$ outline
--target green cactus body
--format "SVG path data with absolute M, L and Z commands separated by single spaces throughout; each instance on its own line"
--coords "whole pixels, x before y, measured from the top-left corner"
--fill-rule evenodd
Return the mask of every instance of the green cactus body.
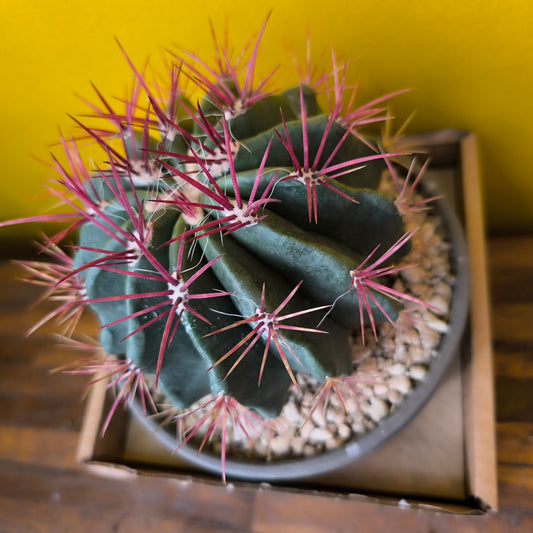
M 403 223 L 393 200 L 376 191 L 384 165 L 371 140 L 364 142 L 319 110 L 313 89 L 303 86 L 263 98 L 223 124 L 224 112 L 206 98 L 200 112 L 219 135 L 218 139 L 198 122 L 163 143 L 163 156 L 154 156 L 151 165 L 159 164 L 160 180 L 144 186 L 125 177 L 96 176 L 91 184 L 92 196 L 103 206 L 99 224 L 83 224 L 75 264 L 84 278 L 88 300 L 103 325 L 101 340 L 105 350 L 129 361 L 144 372 L 155 374 L 162 389 L 177 408 L 184 408 L 208 394 L 226 394 L 266 418 L 277 416 L 283 406 L 295 372 L 306 372 L 320 382 L 331 376 L 347 376 L 353 371 L 349 341 L 350 333 L 360 327 L 360 302 L 350 273 L 378 246 L 388 250 L 404 233 Z M 220 153 L 231 144 L 238 147 L 236 155 L 225 152 L 225 168 L 212 175 L 207 162 L 202 165 L 200 149 L 191 167 L 192 134 L 208 149 L 217 146 Z M 398 301 L 376 291 L 368 304 L 373 321 L 394 320 L 400 307 Z M 124 250 L 125 240 L 141 249 L 136 260 L 110 262 L 107 254 Z M 135 235 L 132 213 L 142 209 L 150 236 L 143 243 Z M 187 207 L 201 210 L 203 216 L 193 224 L 184 213 Z M 252 213 L 245 210 L 258 198 L 262 199 Z M 137 145 L 155 144 L 137 136 Z M 173 201 L 176 191 L 184 192 L 180 201 Z M 121 239 L 116 238 L 117 226 L 124 233 Z M 140 147 L 130 153 L 139 157 Z M 394 258 L 407 252 L 406 246 Z
M 216 63 L 211 67 L 190 51 L 171 56 L 167 79 L 137 69 L 123 51 L 135 77 L 130 94 L 117 104 L 98 93 L 92 117 L 105 123 L 102 128 L 76 123 L 102 153 L 88 162 L 76 139 L 60 138 L 65 157 L 54 157 L 52 166 L 59 174 L 46 188 L 68 211 L 0 223 L 0 227 L 25 221 L 67 223 L 65 230 L 45 240 L 40 249 L 54 260 L 23 264 L 35 283 L 47 287 L 46 297 L 58 305 L 35 326 L 54 321 L 64 339 L 91 354 L 74 364 L 76 372 L 98 373 L 117 394 L 104 427 L 119 404 L 138 399 L 145 412 L 161 410 L 153 401 L 154 391 L 165 394 L 165 420 L 185 429 L 183 445 L 196 433 L 202 446 L 215 435 L 221 442 L 223 476 L 227 429 L 240 428 L 233 444 L 247 434 L 246 422 L 253 418 L 270 434 L 283 435 L 286 412 L 297 406 L 310 418 L 319 404 L 327 408 L 332 393 L 346 409 L 344 398 L 358 402 L 361 388 L 377 378 L 352 359 L 369 332 L 375 334 L 376 346 L 364 351 L 377 360 L 395 343 L 394 326 L 411 328 L 400 314 L 404 304 L 432 306 L 418 299 L 426 287 L 403 274 L 415 225 L 439 216 L 437 211 L 422 215 L 431 199 L 419 193 L 418 183 L 429 160 L 419 166 L 409 154 L 392 148 L 400 145 L 396 136 L 366 134 L 365 126 L 390 120 L 385 101 L 403 90 L 355 107 L 357 84 L 348 81 L 348 63 L 337 63 L 333 53 L 331 68 L 317 73 L 309 61 L 296 86 L 281 91 L 269 90 L 272 73 L 258 80 L 256 64 L 265 22 L 255 41 L 234 59 L 227 42 L 215 41 Z M 88 306 L 96 315 L 100 324 L 98 344 L 77 339 L 77 321 Z M 426 236 L 417 239 L 412 257 L 420 260 L 418 275 L 448 283 L 448 270 L 428 274 L 429 257 L 419 253 Z M 346 422 L 350 438 L 366 428 Z M 401 386 L 407 394 L 418 377 Z M 67 251 L 59 246 L 69 236 Z M 406 213 L 410 230 L 406 231 L 403 220 Z M 386 320 L 392 327 L 378 328 Z

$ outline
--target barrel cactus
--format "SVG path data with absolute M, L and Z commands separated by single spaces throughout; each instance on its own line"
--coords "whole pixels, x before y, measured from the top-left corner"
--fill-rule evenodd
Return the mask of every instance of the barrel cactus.
M 205 397 L 210 398 L 217 417 L 251 415 L 269 420 L 279 415 L 298 373 L 306 373 L 325 386 L 333 379 L 349 379 L 353 371 L 350 338 L 383 321 L 395 322 L 404 302 L 415 300 L 391 287 L 387 279 L 397 271 L 396 262 L 408 252 L 410 235 L 403 226 L 404 189 L 401 208 L 396 198 L 378 191 L 383 170 L 402 154 L 394 153 L 378 137 L 363 133 L 367 123 L 389 120 L 384 97 L 357 108 L 352 105 L 355 92 L 345 84 L 346 66 L 333 59 L 330 75 L 303 75 L 294 87 L 280 92 L 267 89 L 270 76 L 255 84 L 254 73 L 262 30 L 236 61 L 215 39 L 218 61 L 211 67 L 189 52 L 174 56 L 165 85 L 150 80 L 129 61 L 134 74 L 133 90 L 119 110 L 98 92 L 99 104 L 91 105 L 95 116 L 107 122 L 103 128 L 78 123 L 85 137 L 94 140 L 103 150 L 105 163 L 92 167 L 83 163 L 75 139 L 62 139 L 67 163 L 54 162 L 60 176 L 49 190 L 69 208 L 68 214 L 42 216 L 37 220 L 70 221 L 68 228 L 45 242 L 44 249 L 53 255 L 57 264 L 36 275 L 62 304 L 48 317 L 72 325 L 82 308 L 91 307 L 101 323 L 100 344 L 106 355 L 105 363 L 85 362 L 85 369 L 106 368 L 118 389 L 117 402 L 135 395 L 149 396 L 145 375 L 150 375 L 169 403 L 182 413 Z M 56 243 L 74 233 L 77 239 L 72 258 L 59 250 Z

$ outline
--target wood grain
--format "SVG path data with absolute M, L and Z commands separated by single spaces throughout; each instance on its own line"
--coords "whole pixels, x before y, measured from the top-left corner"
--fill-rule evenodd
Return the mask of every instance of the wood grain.
M 74 354 L 56 346 L 47 328 L 26 340 L 25 331 L 42 313 L 44 309 L 28 309 L 39 293 L 37 288 L 13 280 L 18 271 L 8 261 L 0 264 L 0 533 L 51 532 L 94 532 L 253 533 L 345 533 L 394 531 L 414 533 L 533 531 L 533 283 L 533 236 L 493 237 L 488 242 L 496 389 L 498 461 L 500 511 L 482 516 L 463 516 L 379 505 L 371 501 L 354 503 L 338 500 L 333 516 L 321 495 L 288 493 L 274 496 L 254 487 L 236 491 L 207 485 L 181 483 L 165 478 L 140 476 L 112 479 L 95 476 L 75 464 L 74 459 L 82 419 L 85 378 L 52 373 L 53 369 L 69 362 Z M 89 331 L 96 325 L 89 316 L 85 327 Z

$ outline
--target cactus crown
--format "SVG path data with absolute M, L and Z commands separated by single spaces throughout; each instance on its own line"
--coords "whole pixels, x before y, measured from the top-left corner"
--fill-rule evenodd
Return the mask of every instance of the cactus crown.
M 134 73 L 133 89 L 119 111 L 97 91 L 100 103 L 92 106 L 95 115 L 108 123 L 100 129 L 77 123 L 104 151 L 104 165 L 89 170 L 83 162 L 74 140 L 62 140 L 67 163 L 54 162 L 60 177 L 50 191 L 71 209 L 69 214 L 37 218 L 41 220 L 69 220 L 68 229 L 47 241 L 44 247 L 58 263 L 56 269 L 38 274 L 64 302 L 50 317 L 68 324 L 69 335 L 81 309 L 90 306 L 101 323 L 101 346 L 114 362 L 103 364 L 115 378 L 123 400 L 137 393 L 148 396 L 143 376 L 150 373 L 173 406 L 184 409 L 212 393 L 219 415 L 235 417 L 247 410 L 262 418 L 273 418 L 281 411 L 291 385 L 298 385 L 294 374 L 303 371 L 328 387 L 353 373 L 350 336 L 382 321 L 395 322 L 404 300 L 415 300 L 389 286 L 388 277 L 396 271 L 395 262 L 408 252 L 411 233 L 407 233 L 395 198 L 377 191 L 383 171 L 397 154 L 384 152 L 379 140 L 362 132 L 364 124 L 388 120 L 384 97 L 357 108 L 353 104 L 355 92 L 345 84 L 346 66 L 333 60 L 331 74 L 314 78 L 306 74 L 298 85 L 282 92 L 267 91 L 268 78 L 256 83 L 254 70 L 263 28 L 244 53 L 234 62 L 225 47 L 215 42 L 219 58 L 214 68 L 190 53 L 174 57 L 165 86 L 152 83 L 126 57 Z M 73 259 L 57 250 L 56 243 L 75 229 L 79 233 Z M 196 103 L 182 87 L 194 85 L 204 95 Z M 325 110 L 318 104 L 320 94 L 327 95 Z M 405 187 L 402 191 L 402 211 L 408 204 Z M 93 371 L 103 365 L 92 363 L 85 367 Z

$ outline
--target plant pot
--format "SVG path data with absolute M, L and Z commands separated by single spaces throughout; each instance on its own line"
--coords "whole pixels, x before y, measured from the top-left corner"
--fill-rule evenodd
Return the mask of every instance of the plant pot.
M 164 448 L 195 468 L 218 475 L 224 471 L 227 478 L 259 482 L 284 482 L 309 478 L 341 469 L 364 457 L 387 441 L 410 422 L 427 402 L 442 380 L 450 364 L 459 354 L 469 314 L 469 272 L 467 248 L 460 219 L 449 191 L 441 191 L 438 184 L 427 179 L 424 183 L 424 196 L 439 196 L 432 205 L 443 226 L 446 239 L 450 246 L 449 259 L 455 282 L 453 287 L 447 332 L 442 335 L 438 352 L 429 366 L 426 376 L 402 401 L 397 408 L 377 424 L 375 428 L 337 448 L 309 457 L 264 461 L 237 459 L 228 456 L 222 467 L 220 455 L 209 451 L 198 451 L 198 446 L 188 443 L 180 443 L 174 431 L 160 427 L 157 417 L 147 417 L 141 404 L 135 401 L 130 405 L 131 412 Z

